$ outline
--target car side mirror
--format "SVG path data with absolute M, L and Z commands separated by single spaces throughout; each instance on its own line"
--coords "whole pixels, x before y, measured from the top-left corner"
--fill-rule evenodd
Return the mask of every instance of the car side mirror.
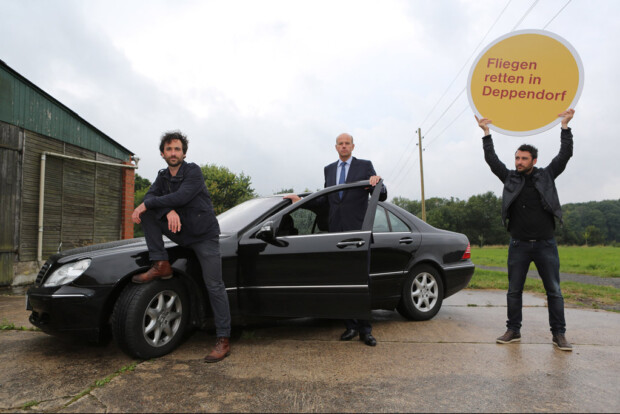
M 275 228 L 273 221 L 267 221 L 258 231 L 255 236 L 257 238 L 266 242 L 271 243 L 276 239 Z
M 288 242 L 282 240 L 278 240 L 276 236 L 276 232 L 277 226 L 273 221 L 266 221 L 262 226 L 257 232 L 255 236 L 256 238 L 266 242 L 273 245 L 280 247 L 284 247 L 288 246 Z

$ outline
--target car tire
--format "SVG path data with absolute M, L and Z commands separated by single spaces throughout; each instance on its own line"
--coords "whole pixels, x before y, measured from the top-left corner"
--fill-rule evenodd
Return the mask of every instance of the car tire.
M 189 319 L 190 307 L 188 295 L 184 286 L 177 277 L 167 280 L 158 280 L 139 285 L 131 283 L 124 289 L 115 304 L 112 319 L 112 329 L 114 338 L 118 346 L 130 356 L 143 359 L 153 358 L 162 356 L 174 350 L 184 338 Z
M 441 307 L 443 300 L 443 282 L 437 270 L 433 267 L 429 265 L 420 265 L 411 270 L 403 285 L 401 300 L 397 308 L 398 312 L 404 317 L 411 320 L 422 321 L 431 319 L 437 314 Z

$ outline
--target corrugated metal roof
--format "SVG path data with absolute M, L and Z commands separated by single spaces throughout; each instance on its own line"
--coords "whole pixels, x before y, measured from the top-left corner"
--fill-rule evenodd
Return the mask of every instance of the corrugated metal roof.
M 43 135 L 47 136 L 122 160 L 129 160 L 129 156 L 135 154 L 96 128 L 70 109 L 31 82 L 0 60 L 0 120 Z

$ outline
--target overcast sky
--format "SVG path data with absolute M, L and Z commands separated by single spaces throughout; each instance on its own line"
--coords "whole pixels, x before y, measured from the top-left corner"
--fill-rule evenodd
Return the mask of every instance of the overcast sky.
M 425 197 L 466 198 L 489 191 L 501 195 L 502 185 L 484 162 L 479 130 L 464 91 L 472 61 L 493 40 L 513 30 L 543 29 L 556 33 L 571 43 L 583 60 L 585 83 L 571 126 L 575 137 L 575 154 L 556 183 L 562 203 L 620 198 L 620 138 L 615 130 L 618 111 L 620 53 L 619 4 L 618 0 L 506 0 L 256 1 L 0 0 L 0 59 L 139 157 L 139 174 L 151 180 L 164 165 L 158 150 L 158 139 L 165 130 L 180 129 L 191 139 L 187 159 L 199 164 L 214 163 L 250 176 L 257 193 L 265 195 L 287 188 L 315 190 L 323 186 L 323 166 L 336 160 L 335 137 L 345 131 L 355 136 L 355 157 L 371 160 L 387 184 L 390 198 L 397 196 L 420 200 L 420 167 L 417 144 L 417 128 L 423 133 Z M 546 166 L 559 150 L 560 126 L 528 138 L 494 134 L 498 156 L 512 169 L 515 148 L 526 141 L 540 148 L 538 166 Z

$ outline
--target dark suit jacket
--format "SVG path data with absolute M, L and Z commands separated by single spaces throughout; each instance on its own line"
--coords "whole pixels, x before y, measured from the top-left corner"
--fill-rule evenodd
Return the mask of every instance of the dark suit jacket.
M 337 191 L 328 195 L 329 213 L 329 232 L 335 232 L 357 230 L 361 230 L 368 203 L 369 193 L 373 191 L 373 188 L 368 189 L 360 188 L 346 191 L 341 200 Z M 346 183 L 351 183 L 363 180 L 367 180 L 372 176 L 377 175 L 371 161 L 358 159 L 353 157 L 347 174 Z M 336 174 L 338 165 L 341 161 L 337 161 L 324 167 L 325 183 L 325 187 L 333 186 L 337 184 Z M 384 185 L 380 197 L 381 202 L 387 198 L 387 191 Z
M 149 189 L 144 199 L 144 203 L 147 208 L 154 211 L 158 219 L 164 219 L 166 214 L 174 209 L 181 219 L 182 229 L 176 236 L 175 240 L 180 244 L 186 245 L 217 237 L 220 233 L 219 225 L 214 213 L 210 196 L 205 184 L 201 169 L 197 164 L 183 162 L 175 177 L 171 176 L 168 168 L 160 170 L 156 179 Z

